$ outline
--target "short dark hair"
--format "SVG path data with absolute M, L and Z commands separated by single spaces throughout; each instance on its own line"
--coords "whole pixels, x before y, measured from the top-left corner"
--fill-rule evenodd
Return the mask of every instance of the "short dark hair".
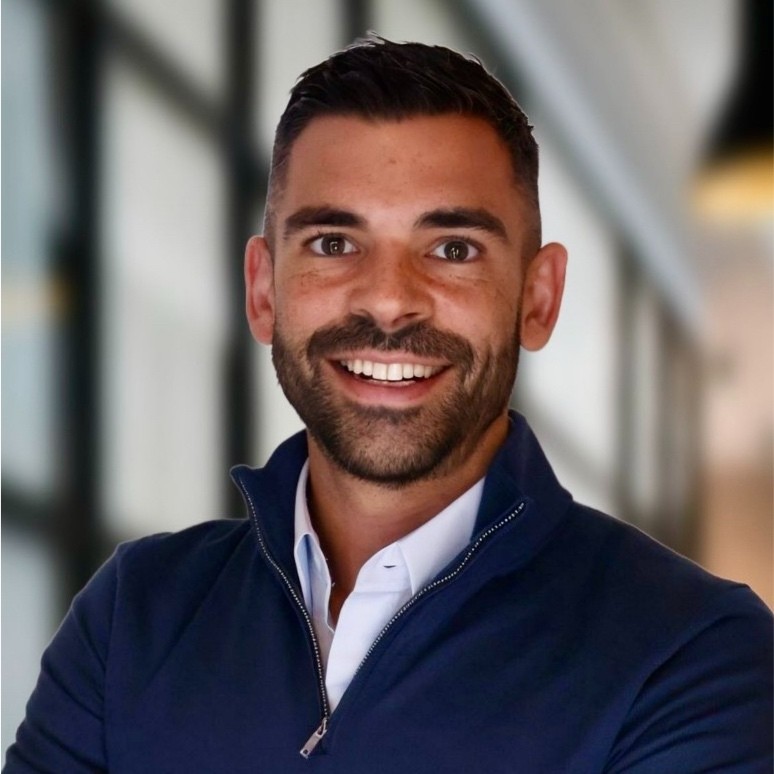
M 291 90 L 289 102 L 276 127 L 264 228 L 271 240 L 274 201 L 280 194 L 285 175 L 285 168 L 294 142 L 311 120 L 323 116 L 356 116 L 371 120 L 401 120 L 412 117 L 452 114 L 481 118 L 493 127 L 510 152 L 515 183 L 525 195 L 533 222 L 536 251 L 540 244 L 540 217 L 538 201 L 538 149 L 528 118 L 508 90 L 475 57 L 466 57 L 447 48 L 412 42 L 396 43 L 371 34 L 304 72 Z

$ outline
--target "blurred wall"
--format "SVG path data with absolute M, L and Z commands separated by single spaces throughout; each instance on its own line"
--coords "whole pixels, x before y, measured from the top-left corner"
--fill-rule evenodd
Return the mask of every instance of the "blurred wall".
M 771 605 L 771 222 L 721 236 L 693 218 L 686 195 L 711 123 L 732 82 L 738 49 L 737 4 L 725 0 L 544 2 L 531 1 L 345 0 L 114 0 L 102 3 L 53 4 L 38 0 L 5 0 L 2 7 L 3 279 L 3 748 L 9 744 L 36 675 L 39 656 L 69 600 L 117 541 L 214 518 L 242 516 L 226 476 L 230 463 L 262 464 L 278 442 L 301 426 L 277 386 L 268 353 L 250 342 L 242 319 L 241 262 L 245 239 L 260 230 L 266 170 L 274 126 L 296 75 L 368 28 L 395 39 L 415 39 L 477 53 L 513 91 L 533 119 L 542 151 L 541 192 L 545 239 L 562 241 L 571 251 L 566 298 L 554 339 L 543 353 L 524 356 L 513 401 L 532 421 L 561 478 L 577 498 L 634 523 L 720 573 L 750 583 Z

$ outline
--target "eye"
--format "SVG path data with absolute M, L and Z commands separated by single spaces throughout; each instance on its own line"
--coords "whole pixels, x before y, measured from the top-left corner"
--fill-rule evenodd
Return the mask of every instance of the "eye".
M 432 250 L 430 254 L 451 262 L 464 262 L 470 260 L 479 256 L 480 252 L 478 248 L 469 242 L 458 239 L 444 241 Z
M 350 241 L 341 235 L 331 234 L 319 236 L 308 243 L 311 251 L 315 254 L 329 256 L 336 256 L 355 252 L 356 248 Z

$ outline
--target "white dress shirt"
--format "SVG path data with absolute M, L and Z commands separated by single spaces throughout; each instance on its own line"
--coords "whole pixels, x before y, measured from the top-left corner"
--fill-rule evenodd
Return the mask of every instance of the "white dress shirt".
M 354 589 L 342 606 L 335 629 L 331 622 L 329 607 L 332 584 L 330 573 L 309 515 L 306 495 L 308 476 L 308 460 L 302 469 L 297 488 L 295 506 L 295 533 L 294 556 L 303 594 L 321 649 L 326 685 L 331 711 L 335 708 L 372 643 L 394 614 L 468 544 L 471 538 L 483 490 L 483 478 L 442 511 L 419 528 L 374 554 L 360 569 Z

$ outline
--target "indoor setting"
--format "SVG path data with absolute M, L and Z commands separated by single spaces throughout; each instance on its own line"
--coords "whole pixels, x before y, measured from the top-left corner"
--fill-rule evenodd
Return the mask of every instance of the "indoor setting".
M 260 467 L 280 441 L 303 427 L 278 386 L 268 350 L 252 341 L 244 317 L 243 256 L 247 238 L 260 232 L 273 131 L 297 74 L 369 31 L 394 40 L 415 40 L 475 53 L 511 91 L 531 118 L 540 148 L 540 195 L 544 241 L 561 241 L 570 253 L 563 309 L 551 343 L 542 353 L 523 353 L 511 406 L 527 415 L 560 480 L 576 499 L 633 524 L 718 575 L 746 583 L 772 607 L 772 449 L 772 273 L 774 269 L 771 3 L 760 0 L 586 0 L 166 0 L 114 0 L 56 3 L 45 0 L 2 1 L 2 747 L 10 745 L 38 673 L 40 656 L 73 597 L 119 542 L 216 518 L 244 518 L 244 507 L 227 471 L 238 462 Z

